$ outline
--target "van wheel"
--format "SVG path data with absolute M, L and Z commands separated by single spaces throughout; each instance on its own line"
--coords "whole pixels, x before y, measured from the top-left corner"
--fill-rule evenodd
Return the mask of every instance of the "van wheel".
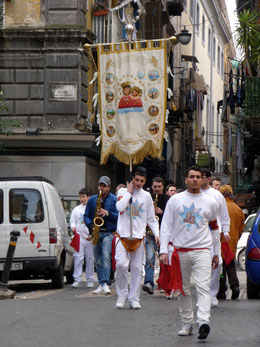
M 247 295 L 248 299 L 257 299 L 259 298 L 260 290 L 260 286 L 256 285 L 255 285 L 252 283 L 247 279 Z
M 63 261 L 61 258 L 58 268 L 52 272 L 52 287 L 55 289 L 60 289 L 64 287 L 64 278 L 63 265 Z

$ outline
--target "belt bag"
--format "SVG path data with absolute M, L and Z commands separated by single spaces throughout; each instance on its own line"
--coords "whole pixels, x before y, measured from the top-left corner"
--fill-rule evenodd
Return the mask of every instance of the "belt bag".
M 128 253 L 132 253 L 141 246 L 142 239 L 136 239 L 120 238 L 122 244 Z

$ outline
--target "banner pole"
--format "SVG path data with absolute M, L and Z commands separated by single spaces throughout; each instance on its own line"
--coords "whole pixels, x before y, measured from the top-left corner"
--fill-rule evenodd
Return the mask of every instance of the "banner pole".
M 132 196 L 130 199 L 130 239 L 131 241 L 133 237 L 132 234 L 132 223 L 133 211 L 132 200 Z M 132 158 L 130 158 L 129 163 L 129 171 L 130 183 L 132 179 Z

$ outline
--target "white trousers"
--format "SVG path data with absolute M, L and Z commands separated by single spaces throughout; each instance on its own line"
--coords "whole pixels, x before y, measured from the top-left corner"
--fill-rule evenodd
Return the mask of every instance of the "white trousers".
M 170 244 L 168 246 L 168 264 L 171 265 L 171 262 L 172 254 L 174 250 L 174 246 Z
M 82 282 L 82 269 L 84 258 L 85 258 L 86 281 L 93 281 L 94 283 L 94 261 L 93 246 L 91 241 L 87 241 L 86 239 L 82 238 L 80 238 L 80 247 L 79 252 L 74 251 L 73 255 L 74 261 L 74 271 L 73 273 L 74 281 L 78 282 Z
M 211 277 L 210 288 L 211 296 L 216 296 L 219 290 L 220 284 L 220 277 L 222 269 L 222 263 L 221 252 L 219 255 L 219 264 L 217 268 L 211 270 Z M 213 259 L 213 249 L 211 249 L 211 256 Z
M 132 253 L 128 253 L 125 249 L 120 240 L 119 243 L 117 237 L 116 244 L 116 252 L 115 256 L 116 264 L 115 281 L 118 297 L 123 297 L 128 298 L 129 301 L 140 301 L 140 294 L 141 278 L 143 259 L 144 252 L 143 241 L 140 246 L 136 251 Z M 129 262 L 130 264 L 130 289 L 128 292 L 128 276 Z
M 182 280 L 183 288 L 185 295 L 181 294 L 178 295 L 179 311 L 181 316 L 182 324 L 194 324 L 194 316 L 193 312 L 191 296 L 190 291 L 190 281 L 191 273 L 192 269 L 195 281 L 197 294 L 197 302 L 198 306 L 197 313 L 197 321 L 198 325 L 204 322 L 209 323 L 210 319 L 211 302 L 210 289 L 211 267 L 211 257 L 210 252 L 208 249 L 198 250 L 184 252 L 178 252 L 179 256 L 182 276 Z

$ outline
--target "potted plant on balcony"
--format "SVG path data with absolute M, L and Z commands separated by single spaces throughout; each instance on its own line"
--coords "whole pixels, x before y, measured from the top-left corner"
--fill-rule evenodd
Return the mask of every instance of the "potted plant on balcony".
M 103 16 L 108 14 L 109 12 L 109 11 L 105 4 L 103 3 L 95 3 L 93 6 L 93 16 Z

